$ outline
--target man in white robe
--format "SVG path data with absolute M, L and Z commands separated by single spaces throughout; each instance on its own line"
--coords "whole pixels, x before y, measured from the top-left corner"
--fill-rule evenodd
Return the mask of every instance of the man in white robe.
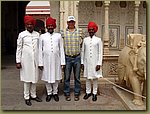
M 93 95 L 92 100 L 94 101 L 98 100 L 97 99 L 98 79 L 100 77 L 102 77 L 102 68 L 101 70 L 102 64 L 103 48 L 101 38 L 96 37 L 95 34 L 96 33 L 98 29 L 97 25 L 93 22 L 90 22 L 88 25 L 88 27 L 89 37 L 84 38 L 82 46 L 81 59 L 81 67 L 84 71 L 84 77 L 86 77 L 86 93 L 83 99 L 85 99 L 85 100 L 89 98 L 92 94 L 91 93 L 91 84 L 92 86 L 91 82 L 93 79 Z
M 24 82 L 24 95 L 25 103 L 29 106 L 33 105 L 32 104 L 30 100 L 37 100 L 35 101 L 39 102 L 43 101 L 38 97 L 37 98 L 36 91 L 36 84 L 38 81 L 39 72 L 38 71 L 38 49 L 39 33 L 33 30 L 36 23 L 36 22 L 32 16 L 25 16 L 24 18 L 24 22 L 27 29 L 27 30 L 24 31 L 20 33 L 19 34 L 17 41 L 16 59 L 16 65 L 17 69 L 20 69 L 20 80 Z
M 59 101 L 58 92 L 58 84 L 60 79 L 61 81 L 62 77 L 61 68 L 64 67 L 65 63 L 65 58 L 64 51 L 63 40 L 60 33 L 54 33 L 54 29 L 56 28 L 56 20 L 50 17 L 46 21 L 46 25 L 47 31 L 46 33 L 41 35 L 40 37 L 39 46 L 39 67 L 42 71 L 43 70 L 42 78 L 40 78 L 44 81 L 45 81 L 47 91 L 47 95 L 46 100 L 48 103 L 51 99 L 53 95 L 55 101 L 57 102 Z

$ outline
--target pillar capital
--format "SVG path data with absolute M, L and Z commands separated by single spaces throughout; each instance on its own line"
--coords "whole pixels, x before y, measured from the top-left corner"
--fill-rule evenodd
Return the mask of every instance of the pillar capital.
M 138 7 L 139 7 L 140 3 L 140 1 L 135 1 L 135 8 Z
M 140 1 L 135 1 L 135 5 L 139 5 L 138 6 L 140 5 Z
M 109 6 L 110 2 L 111 1 L 104 1 L 104 6 L 107 7 Z
M 76 1 L 76 7 L 80 6 L 79 5 L 79 1 Z

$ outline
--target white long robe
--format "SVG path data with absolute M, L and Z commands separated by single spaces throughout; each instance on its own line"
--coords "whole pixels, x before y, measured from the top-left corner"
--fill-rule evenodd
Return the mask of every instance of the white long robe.
M 96 71 L 96 66 L 98 65 L 102 66 L 102 61 L 103 51 L 103 47 L 102 43 L 101 38 L 99 38 L 94 35 L 92 38 L 88 37 L 84 38 L 82 46 L 81 57 L 81 64 L 84 64 L 84 77 L 87 77 L 87 79 L 93 79 L 97 78 L 102 77 L 102 69 L 101 69 L 98 71 Z
M 17 42 L 16 59 L 16 63 L 21 63 L 22 67 L 20 70 L 20 80 L 26 82 L 28 82 L 37 83 L 39 75 L 38 64 L 38 49 L 39 33 L 35 31 L 34 31 L 31 33 L 26 30 L 22 32 L 21 32 L 18 37 Z
M 49 83 L 55 83 L 56 80 L 60 80 L 62 79 L 61 70 L 61 65 L 65 65 L 65 58 L 64 51 L 63 40 L 61 36 L 61 34 L 57 33 L 50 34 L 48 31 L 47 33 L 43 34 L 40 36 L 39 45 L 39 66 L 43 66 L 43 71 L 41 80 L 45 81 Z

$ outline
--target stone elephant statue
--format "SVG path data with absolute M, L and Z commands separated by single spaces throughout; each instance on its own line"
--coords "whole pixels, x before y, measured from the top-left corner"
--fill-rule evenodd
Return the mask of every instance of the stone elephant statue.
M 128 37 L 130 44 L 124 47 L 120 53 L 119 55 L 118 62 L 118 74 L 119 84 L 122 86 L 126 87 L 134 92 L 135 94 L 134 93 L 133 103 L 137 105 L 143 105 L 143 98 L 139 96 L 138 95 L 145 96 L 146 96 L 146 39 L 144 35 L 138 34 L 129 34 Z

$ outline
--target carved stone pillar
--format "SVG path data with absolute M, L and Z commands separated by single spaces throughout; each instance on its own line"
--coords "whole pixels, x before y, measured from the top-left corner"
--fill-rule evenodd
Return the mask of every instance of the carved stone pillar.
M 76 21 L 76 25 L 75 25 L 77 28 L 78 24 L 78 7 L 79 1 L 69 1 L 68 4 L 69 4 L 68 7 L 68 16 L 73 15 L 74 16 Z
M 66 29 L 65 28 L 65 24 L 64 15 L 65 11 L 64 6 L 64 1 L 60 1 L 60 30 Z
M 59 1 L 50 1 L 50 16 L 56 19 L 56 22 L 57 26 L 55 30 L 57 32 L 61 31 L 60 30 L 59 26 L 60 24 L 60 5 Z
M 76 27 L 78 27 L 78 11 L 79 1 L 74 1 L 74 14 L 76 21 Z
M 138 33 L 138 14 L 140 1 L 135 1 L 135 11 L 134 24 L 134 33 Z
M 63 1 L 64 5 L 64 24 L 65 22 L 64 27 L 65 29 L 67 26 L 67 22 L 68 16 L 73 15 L 75 17 L 76 21 L 76 26 L 78 26 L 78 7 L 79 1 Z
M 105 15 L 104 30 L 104 55 L 108 55 L 109 53 L 109 7 L 110 1 L 104 1 L 104 5 Z
M 63 1 L 64 3 L 64 28 L 68 27 L 67 26 L 67 22 L 68 14 L 68 5 L 69 7 L 68 2 L 70 1 Z
M 102 19 L 101 14 L 102 10 L 102 6 L 97 7 L 96 5 L 95 9 L 95 13 L 94 11 L 95 15 L 94 14 L 95 18 L 95 22 L 96 22 L 98 26 L 98 30 L 96 34 L 96 36 L 101 37 L 101 29 L 103 28 L 100 28 L 102 24 Z

